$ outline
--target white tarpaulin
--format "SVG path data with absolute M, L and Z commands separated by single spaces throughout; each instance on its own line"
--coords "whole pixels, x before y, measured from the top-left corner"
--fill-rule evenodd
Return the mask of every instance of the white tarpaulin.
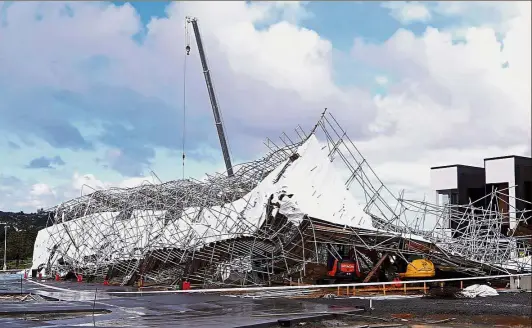
M 470 286 L 466 288 L 461 292 L 461 296 L 468 298 L 483 297 L 491 296 L 495 296 L 499 295 L 497 291 L 493 288 L 489 286 L 485 285 L 480 285 L 476 284 Z

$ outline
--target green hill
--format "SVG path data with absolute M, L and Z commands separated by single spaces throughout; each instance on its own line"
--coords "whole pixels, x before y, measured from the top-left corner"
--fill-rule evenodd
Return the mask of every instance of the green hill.
M 6 255 L 8 264 L 8 268 L 18 268 L 31 260 L 33 253 L 33 247 L 38 231 L 46 227 L 48 219 L 48 214 L 40 209 L 37 213 L 9 212 L 4 212 L 0 211 L 0 270 L 3 265 L 4 245 L 4 225 L 8 225 L 7 234 L 7 250 Z

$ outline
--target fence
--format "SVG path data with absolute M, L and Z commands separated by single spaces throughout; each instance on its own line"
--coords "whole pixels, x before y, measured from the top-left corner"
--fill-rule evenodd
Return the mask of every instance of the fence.
M 238 292 L 266 291 L 285 290 L 307 290 L 327 288 L 355 288 L 369 286 L 379 286 L 386 290 L 385 286 L 396 285 L 397 281 L 389 282 L 354 283 L 342 284 L 318 285 L 277 286 L 273 287 L 254 287 L 232 288 L 204 289 L 174 290 L 154 290 L 132 291 L 100 292 L 110 295 L 153 294 L 192 293 L 215 293 Z M 426 284 L 432 283 L 451 282 L 457 282 L 485 280 L 501 279 L 506 278 L 531 276 L 531 272 L 524 274 L 513 274 L 507 275 L 485 276 L 457 278 L 445 279 L 434 279 L 422 280 L 404 281 L 398 282 L 404 286 L 414 284 L 422 284 L 425 290 L 427 289 Z M 68 292 L 79 293 L 95 293 L 87 290 L 84 291 L 74 290 L 52 286 L 33 281 L 29 281 L 37 285 L 51 289 Z
M 19 261 L 15 260 L 10 260 L 6 261 L 6 266 L 8 270 L 17 269 L 26 269 L 31 267 L 32 265 L 32 260 L 30 259 L 24 259 Z M 3 260 L 0 260 L 1 262 L 0 271 L 3 267 Z

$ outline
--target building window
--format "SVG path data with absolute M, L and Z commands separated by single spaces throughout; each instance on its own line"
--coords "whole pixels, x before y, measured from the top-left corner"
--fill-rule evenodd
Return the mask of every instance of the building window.
M 439 204 L 440 202 L 441 206 L 445 206 L 449 204 L 449 195 L 447 194 L 439 194 L 440 198 Z

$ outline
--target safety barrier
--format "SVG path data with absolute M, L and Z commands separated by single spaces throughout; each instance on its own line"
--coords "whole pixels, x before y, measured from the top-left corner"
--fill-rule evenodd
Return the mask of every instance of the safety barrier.
M 388 282 L 353 283 L 341 284 L 317 285 L 312 285 L 261 287 L 246 287 L 228 288 L 206 289 L 171 290 L 158 290 L 136 291 L 113 291 L 107 292 L 104 290 L 99 290 L 100 293 L 104 293 L 110 295 L 137 294 L 141 295 L 150 294 L 173 294 L 184 293 L 188 294 L 195 293 L 214 293 L 237 292 L 265 291 L 278 290 L 316 289 L 331 288 L 343 288 L 352 287 L 354 288 L 368 286 L 383 286 L 394 285 L 398 283 L 397 281 L 392 281 Z M 506 275 L 484 276 L 459 278 L 437 279 L 403 281 L 399 282 L 404 286 L 411 284 L 423 284 L 426 291 L 426 284 L 431 283 L 460 281 L 483 280 L 489 280 L 516 277 L 531 276 L 532 273 L 526 273 L 524 274 L 512 274 Z M 43 284 L 35 281 L 27 280 L 28 281 L 46 288 L 67 292 L 80 293 L 89 293 L 94 294 L 94 291 L 84 291 L 74 290 Z

